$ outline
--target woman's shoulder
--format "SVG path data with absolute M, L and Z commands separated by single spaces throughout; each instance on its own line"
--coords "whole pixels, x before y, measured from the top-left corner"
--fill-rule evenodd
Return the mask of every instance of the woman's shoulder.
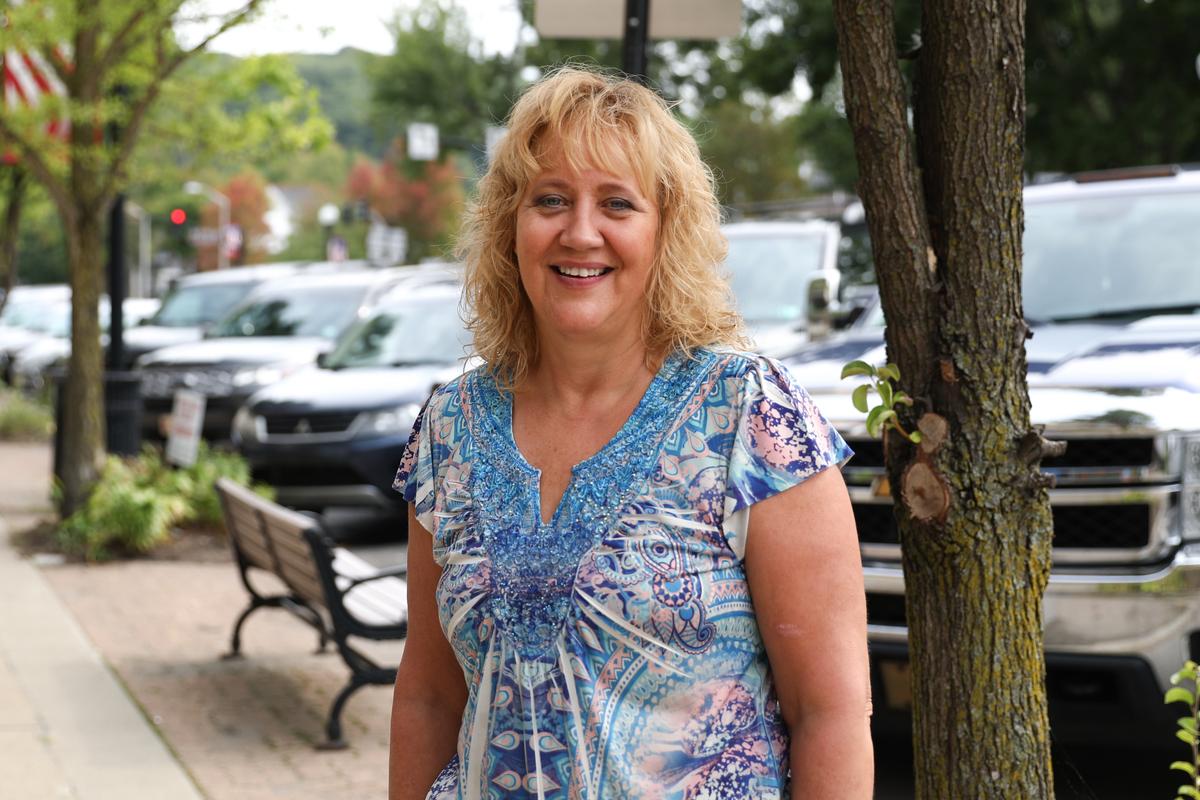
M 731 348 L 711 347 L 705 350 L 715 355 L 717 359 L 714 369 L 718 372 L 721 379 L 735 381 L 744 381 L 748 380 L 777 382 L 781 380 L 792 381 L 786 365 L 778 359 L 752 351 Z

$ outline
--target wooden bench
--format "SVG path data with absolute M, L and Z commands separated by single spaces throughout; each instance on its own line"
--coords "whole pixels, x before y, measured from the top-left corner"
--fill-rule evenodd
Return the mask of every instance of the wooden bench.
M 233 630 L 230 651 L 223 658 L 240 658 L 242 628 L 249 616 L 261 607 L 285 608 L 315 629 L 319 638 L 319 652 L 324 652 L 331 637 L 352 675 L 333 702 L 326 723 L 326 739 L 318 749 L 343 749 L 340 715 L 351 694 L 364 685 L 391 685 L 395 681 L 397 666 L 380 664 L 350 644 L 351 637 L 377 641 L 404 640 L 407 630 L 406 566 L 380 570 L 346 550 L 335 547 L 324 531 L 318 519 L 284 508 L 223 477 L 216 484 L 233 552 L 242 581 L 251 597 L 248 607 L 239 616 Z M 256 587 L 250 575 L 258 570 L 273 574 L 284 584 L 284 592 L 265 592 Z

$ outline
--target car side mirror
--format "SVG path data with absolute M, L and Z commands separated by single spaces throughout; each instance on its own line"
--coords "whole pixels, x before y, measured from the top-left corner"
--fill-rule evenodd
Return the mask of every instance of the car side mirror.
M 833 314 L 834 288 L 828 278 L 824 275 L 816 275 L 809 278 L 806 284 L 805 297 L 805 317 L 810 338 L 817 338 L 827 334 L 833 329 Z
M 329 369 L 329 352 L 320 352 L 316 358 L 316 364 L 318 368 L 325 369 Z

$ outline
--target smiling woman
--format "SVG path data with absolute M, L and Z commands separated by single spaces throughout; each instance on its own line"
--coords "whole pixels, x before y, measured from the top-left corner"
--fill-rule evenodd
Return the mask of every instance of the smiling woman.
M 742 351 L 741 321 L 718 269 L 725 252 L 712 180 L 691 137 L 657 95 L 634 81 L 566 68 L 536 83 L 516 104 L 463 235 L 469 325 L 484 365 L 435 390 L 417 420 L 395 482 L 409 502 L 409 635 L 394 694 L 391 800 L 501 797 L 694 800 L 706 798 L 869 798 L 871 779 L 864 593 L 852 514 L 838 467 L 851 452 L 778 362 Z

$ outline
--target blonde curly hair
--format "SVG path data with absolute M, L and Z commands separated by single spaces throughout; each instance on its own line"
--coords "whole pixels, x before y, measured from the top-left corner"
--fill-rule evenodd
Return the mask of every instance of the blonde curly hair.
M 727 251 L 713 179 L 690 132 L 673 117 L 662 97 L 636 82 L 613 75 L 571 66 L 555 70 L 528 88 L 509 114 L 508 131 L 497 147 L 487 173 L 483 176 L 459 237 L 458 254 L 466 266 L 464 295 L 476 351 L 508 386 L 518 384 L 537 361 L 538 347 L 532 307 L 521 283 L 515 249 L 517 211 L 528 183 L 544 169 L 550 147 L 558 147 L 571 169 L 598 168 L 612 173 L 631 167 L 642 191 L 657 202 L 659 223 L 655 260 L 650 272 L 643 337 L 650 363 L 659 362 L 671 352 L 710 346 L 746 347 L 746 341 L 727 280 L 719 270 Z

